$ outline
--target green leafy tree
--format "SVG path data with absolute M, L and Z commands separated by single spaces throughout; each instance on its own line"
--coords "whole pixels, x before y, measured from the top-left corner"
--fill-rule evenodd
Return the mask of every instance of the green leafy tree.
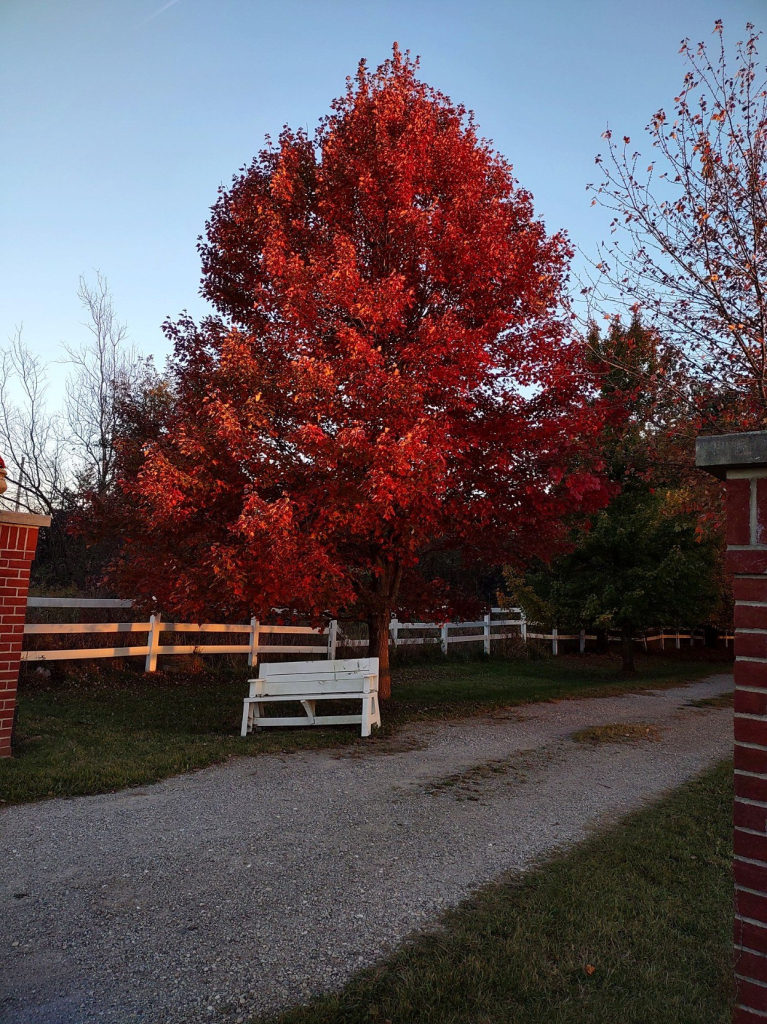
M 637 631 L 672 624 L 698 625 L 706 621 L 720 598 L 717 582 L 717 538 L 700 534 L 697 516 L 679 492 L 652 492 L 646 488 L 628 487 L 595 517 L 590 530 L 580 532 L 574 550 L 525 577 L 523 584 L 511 571 L 506 576 L 514 595 L 529 614 L 573 627 L 616 631 L 620 633 L 624 672 L 634 672 L 634 637 Z
M 721 541 L 718 525 L 719 490 L 694 471 L 694 432 L 690 428 L 690 409 L 695 403 L 695 382 L 686 378 L 685 369 L 654 328 L 645 327 L 636 311 L 628 327 L 615 320 L 603 334 L 593 325 L 587 336 L 591 362 L 606 418 L 601 455 L 615 494 L 609 504 L 587 523 L 578 523 L 571 531 L 571 550 L 546 566 L 541 562 L 525 574 L 507 567 L 506 580 L 511 595 L 532 620 L 568 627 L 595 629 L 601 635 L 617 631 L 621 634 L 624 671 L 634 671 L 634 634 L 644 629 L 673 624 L 698 625 L 707 621 L 722 596 Z
M 590 326 L 586 339 L 591 367 L 595 375 L 606 422 L 602 440 L 602 453 L 608 477 L 617 485 L 639 480 L 674 486 L 679 483 L 681 470 L 694 467 L 693 451 L 696 432 L 692 412 L 695 401 L 695 383 L 688 376 L 673 349 L 666 346 L 656 330 L 644 324 L 635 310 L 627 327 L 618 319 L 613 319 L 603 334 L 595 323 Z

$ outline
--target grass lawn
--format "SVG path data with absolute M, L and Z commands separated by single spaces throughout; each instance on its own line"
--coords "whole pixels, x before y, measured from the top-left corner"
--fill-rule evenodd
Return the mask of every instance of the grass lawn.
M 248 672 L 189 675 L 169 671 L 147 676 L 135 671 L 104 668 L 94 672 L 91 666 L 70 668 L 63 681 L 41 683 L 30 673 L 20 685 L 14 758 L 0 761 L 0 802 L 22 802 L 46 797 L 91 794 L 154 781 L 177 773 L 223 761 L 232 755 L 304 749 L 361 742 L 357 727 L 265 730 L 246 739 L 239 738 L 239 728 Z M 620 678 L 618 659 L 592 656 L 581 658 L 565 656 L 538 661 L 449 661 L 404 665 L 394 669 L 394 697 L 382 705 L 384 739 L 409 721 L 464 716 L 516 704 L 580 696 L 600 696 L 695 679 L 716 671 L 729 671 L 728 665 L 650 657 L 639 659 L 640 674 L 628 680 Z
M 729 762 L 675 792 L 664 801 L 629 818 L 565 855 L 524 876 L 490 885 L 443 919 L 443 928 L 410 941 L 378 967 L 363 972 L 337 995 L 327 996 L 275 1018 L 281 1024 L 512 1024 L 723 1024 L 730 1021 L 732 905 L 731 854 L 732 766 Z

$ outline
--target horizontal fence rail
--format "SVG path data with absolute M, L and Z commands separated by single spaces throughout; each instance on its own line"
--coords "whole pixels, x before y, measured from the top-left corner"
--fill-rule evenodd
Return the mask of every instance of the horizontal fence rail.
M 334 619 L 324 629 L 305 626 L 264 624 L 254 618 L 246 624 L 167 622 L 156 612 L 146 621 L 130 622 L 26 623 L 24 630 L 26 636 L 51 635 L 146 634 L 146 642 L 128 646 L 60 648 L 22 651 L 22 661 L 39 663 L 96 658 L 145 657 L 145 671 L 156 671 L 158 656 L 187 655 L 244 655 L 253 667 L 263 655 L 314 654 L 333 659 L 338 648 L 367 648 L 368 640 L 346 636 Z M 555 626 L 550 632 L 534 632 L 520 608 L 494 608 L 481 619 L 461 622 L 401 622 L 395 617 L 391 618 L 389 642 L 395 648 L 438 644 L 443 654 L 447 654 L 451 645 L 467 643 L 482 644 L 484 653 L 490 655 L 496 642 L 508 639 L 544 641 L 551 644 L 552 655 L 560 654 L 560 643 L 577 641 L 580 654 L 585 652 L 587 642 L 597 640 L 596 636 L 583 630 L 576 633 L 560 633 Z M 30 597 L 27 607 L 38 609 L 130 609 L 135 606 L 132 600 Z M 705 641 L 703 630 L 677 629 L 643 634 L 635 638 L 647 650 L 650 643 L 659 643 L 663 650 L 667 640 L 680 649 L 683 642 Z M 162 634 L 232 635 L 232 643 L 162 643 Z M 300 637 L 324 641 L 320 643 L 280 643 L 279 638 Z M 726 647 L 733 638 L 731 632 L 723 632 Z M 613 633 L 606 638 L 611 642 L 621 639 Z M 415 632 L 432 635 L 411 636 Z
M 42 663 L 52 661 L 145 656 L 145 672 L 156 672 L 158 655 L 213 655 L 236 654 L 246 655 L 250 666 L 257 664 L 258 657 L 268 654 L 317 654 L 334 659 L 336 651 L 337 627 L 334 620 L 325 629 L 302 626 L 264 625 L 254 618 L 247 624 L 165 622 L 159 614 L 153 614 L 148 621 L 96 623 L 26 623 L 24 635 L 100 634 L 146 633 L 146 643 L 119 647 L 22 650 L 21 661 Z M 33 598 L 28 601 L 28 606 L 40 608 L 97 608 L 132 607 L 133 602 L 89 599 Z M 240 635 L 245 639 L 239 643 L 220 643 L 169 644 L 161 642 L 163 633 L 182 633 Z M 296 635 L 325 639 L 321 644 L 280 643 L 270 642 L 272 637 Z

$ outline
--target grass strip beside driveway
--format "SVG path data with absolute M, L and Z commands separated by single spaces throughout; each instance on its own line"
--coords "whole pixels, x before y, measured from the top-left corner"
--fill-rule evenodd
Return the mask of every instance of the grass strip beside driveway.
M 39 682 L 31 672 L 20 685 L 14 758 L 0 761 L 0 803 L 17 803 L 49 797 L 85 795 L 150 783 L 179 773 L 221 762 L 234 755 L 304 750 L 348 744 L 381 742 L 412 721 L 463 717 L 535 701 L 616 694 L 654 686 L 666 686 L 697 679 L 724 667 L 715 664 L 646 658 L 640 662 L 641 673 L 627 680 L 619 677 L 617 658 L 562 658 L 539 661 L 446 661 L 402 666 L 394 670 L 394 697 L 382 706 L 384 726 L 379 737 L 361 742 L 358 727 L 277 729 L 261 731 L 242 740 L 239 730 L 248 672 L 187 675 L 170 671 L 147 676 L 131 670 L 75 668 L 60 682 Z
M 659 804 L 635 814 L 563 856 L 530 873 L 485 887 L 474 897 L 444 917 L 442 927 L 411 941 L 377 967 L 365 971 L 338 993 L 270 1019 L 275 1024 L 559 1024 L 723 1024 L 730 1021 L 732 906 L 731 854 L 732 765 L 728 762 L 676 791 Z

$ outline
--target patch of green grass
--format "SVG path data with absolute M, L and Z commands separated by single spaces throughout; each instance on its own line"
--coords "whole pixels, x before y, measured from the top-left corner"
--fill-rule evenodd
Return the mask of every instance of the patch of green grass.
M 535 871 L 489 886 L 443 918 L 442 926 L 407 943 L 378 966 L 361 973 L 340 992 L 270 1019 L 278 1024 L 521 1024 L 728 1024 L 731 1011 L 731 942 L 732 920 L 731 843 L 732 763 L 722 765 L 661 801 Z
M 124 673 L 107 673 L 85 684 L 19 692 L 14 757 L 0 762 L 0 799 L 10 804 L 52 796 L 71 796 L 103 792 L 155 781 L 176 774 L 221 762 L 234 755 L 325 747 L 354 740 L 349 729 L 266 730 L 243 739 L 239 734 L 243 698 L 248 690 L 243 680 L 218 676 L 182 681 Z
M 393 670 L 393 697 L 384 707 L 389 719 L 401 717 L 406 720 L 460 717 L 527 703 L 593 696 L 615 696 L 647 689 L 668 687 L 702 678 L 715 672 L 730 671 L 730 666 L 713 665 L 709 662 L 681 661 L 650 656 L 637 658 L 638 673 L 630 678 L 620 673 L 620 660 L 607 656 L 562 656 L 536 661 L 451 661 L 401 666 Z
M 615 723 L 604 725 L 588 727 L 577 731 L 572 734 L 572 739 L 577 742 L 598 745 L 608 743 L 634 742 L 640 740 L 658 741 L 661 737 L 660 732 L 657 727 L 647 723 Z
M 248 671 L 194 675 L 169 672 L 146 676 L 134 671 L 103 668 L 96 672 L 77 667 L 61 682 L 40 683 L 31 673 L 20 686 L 14 758 L 0 761 L 0 800 L 7 803 L 104 792 L 152 781 L 226 760 L 233 755 L 297 750 L 364 743 L 384 746 L 403 725 L 412 721 L 467 716 L 534 701 L 621 693 L 649 686 L 672 685 L 711 673 L 711 664 L 645 659 L 640 676 L 627 682 L 617 674 L 618 662 L 608 658 L 561 658 L 544 661 L 450 661 L 397 667 L 394 671 L 394 698 L 382 704 L 384 726 L 379 737 L 361 741 L 358 726 L 264 730 L 243 740 L 238 734 Z

